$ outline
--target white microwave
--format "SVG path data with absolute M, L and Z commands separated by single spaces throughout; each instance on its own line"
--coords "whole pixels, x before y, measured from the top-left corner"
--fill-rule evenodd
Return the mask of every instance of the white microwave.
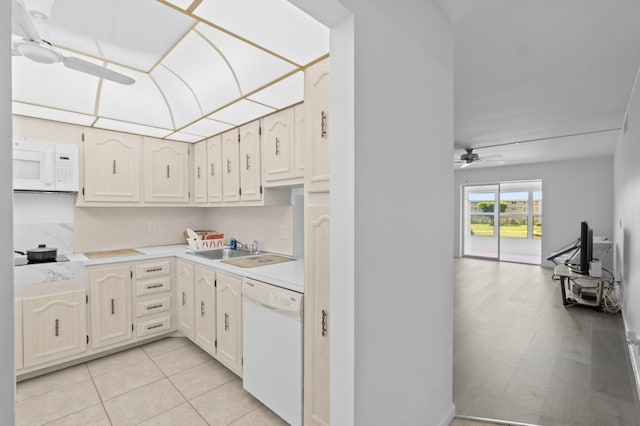
M 78 146 L 74 144 L 57 144 L 44 142 L 26 141 L 14 141 L 13 146 L 13 190 L 77 192 L 79 184 L 78 173 Z

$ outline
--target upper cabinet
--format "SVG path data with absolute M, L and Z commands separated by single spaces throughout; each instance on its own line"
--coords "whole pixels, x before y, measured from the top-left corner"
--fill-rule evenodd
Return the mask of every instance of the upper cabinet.
M 305 169 L 305 192 L 329 192 L 329 132 L 330 118 L 328 109 L 329 105 L 329 58 L 313 65 L 305 70 L 305 113 L 304 117 L 306 154 Z
M 294 177 L 295 160 L 294 149 L 294 141 L 295 135 L 294 130 L 295 124 L 293 107 L 279 112 L 264 118 L 263 122 L 264 150 L 264 181 L 274 181 L 284 179 L 289 179 Z
M 222 179 L 223 187 L 223 202 L 236 202 L 240 201 L 240 183 L 239 160 L 239 129 L 234 129 L 222 134 L 222 159 L 223 175 Z
M 207 141 L 203 141 L 198 143 L 194 144 L 194 166 L 193 170 L 194 192 L 194 199 L 196 203 L 206 203 L 208 198 L 207 193 L 208 174 L 207 171 Z
M 294 121 L 295 119 L 294 128 L 294 177 L 299 178 L 304 178 L 305 160 L 305 150 L 304 152 L 305 145 L 304 141 L 305 133 L 305 109 L 304 104 L 299 104 L 294 107 Z
M 145 202 L 184 203 L 189 202 L 188 155 L 188 144 L 144 137 L 144 162 Z
M 84 132 L 84 185 L 83 192 L 85 201 L 122 202 L 140 202 L 140 153 L 141 137 L 135 135 L 91 128 L 87 128 Z
M 209 203 L 221 203 L 223 200 L 223 186 L 222 149 L 222 136 L 218 135 L 206 141 L 207 151 L 207 198 Z
M 240 193 L 242 201 L 259 201 L 262 197 L 262 177 L 260 145 L 260 121 L 258 120 L 240 127 L 240 143 L 239 147 L 240 161 Z

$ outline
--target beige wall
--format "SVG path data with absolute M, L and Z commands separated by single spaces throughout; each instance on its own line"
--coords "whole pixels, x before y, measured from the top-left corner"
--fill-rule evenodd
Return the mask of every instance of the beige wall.
M 293 210 L 291 206 L 272 206 L 270 207 L 251 207 L 213 208 L 207 209 L 206 225 L 208 229 L 216 230 L 225 234 L 225 240 L 232 236 L 242 242 L 247 243 L 257 239 L 261 245 L 261 249 L 283 254 L 293 255 Z
M 183 232 L 186 227 L 200 229 L 206 225 L 206 208 L 177 208 L 139 207 L 120 208 L 116 207 L 102 208 L 75 208 L 75 251 L 80 252 L 160 245 L 185 243 Z M 155 222 L 156 231 L 149 231 L 150 222 Z
M 80 144 L 83 127 L 71 124 L 34 118 L 15 115 L 13 117 L 13 140 L 44 141 L 54 143 L 71 143 Z

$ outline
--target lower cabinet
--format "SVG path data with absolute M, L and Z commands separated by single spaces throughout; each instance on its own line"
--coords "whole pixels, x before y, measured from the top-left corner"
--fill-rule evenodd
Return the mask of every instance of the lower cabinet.
M 15 369 L 19 369 L 23 367 L 23 359 L 22 322 L 22 299 L 15 299 L 14 302 L 14 346 L 15 354 L 14 359 L 15 365 Z
M 23 368 L 63 358 L 86 351 L 87 347 L 86 318 L 86 290 L 78 290 L 45 296 L 23 299 Z
M 131 266 L 123 266 L 90 270 L 91 314 L 91 346 L 95 349 L 131 339 L 133 334 L 131 306 Z
M 195 342 L 212 354 L 216 354 L 216 272 L 207 268 L 195 266 Z
M 194 301 L 195 291 L 194 287 L 195 283 L 194 278 L 194 264 L 178 260 L 176 264 L 177 305 L 177 310 L 178 328 L 180 332 L 193 341 L 195 338 L 195 320 Z
M 217 359 L 241 377 L 242 375 L 242 297 L 241 293 L 242 285 L 242 281 L 240 277 L 218 272 L 217 277 L 216 305 L 217 309 Z

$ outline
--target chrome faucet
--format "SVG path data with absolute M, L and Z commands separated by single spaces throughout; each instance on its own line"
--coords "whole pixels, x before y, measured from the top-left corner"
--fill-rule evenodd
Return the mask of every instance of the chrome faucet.
M 253 240 L 253 242 L 249 244 L 244 243 L 240 242 L 242 241 L 236 240 L 236 242 L 238 250 L 251 252 L 255 252 L 259 251 L 259 243 L 257 240 Z

